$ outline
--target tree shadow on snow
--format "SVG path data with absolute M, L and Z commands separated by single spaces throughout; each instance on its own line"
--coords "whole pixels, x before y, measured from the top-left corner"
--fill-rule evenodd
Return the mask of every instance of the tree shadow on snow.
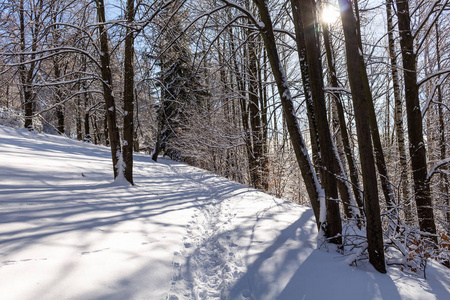
M 254 262 L 247 266 L 247 270 L 231 288 L 228 299 L 278 299 L 282 300 L 291 299 L 337 299 L 353 299 L 357 300 L 364 299 L 400 299 L 400 295 L 393 281 L 389 276 L 380 274 L 373 270 L 368 271 L 349 266 L 344 263 L 345 258 L 339 254 L 328 253 L 323 250 L 317 250 L 313 241 L 308 240 L 315 228 L 315 222 L 312 229 L 309 222 L 313 217 L 312 210 L 306 210 L 298 220 L 280 231 L 278 236 L 265 250 L 258 254 Z M 275 263 L 272 260 L 283 247 L 289 248 L 281 254 L 282 260 Z M 288 246 L 293 241 L 302 242 L 298 248 L 293 248 Z

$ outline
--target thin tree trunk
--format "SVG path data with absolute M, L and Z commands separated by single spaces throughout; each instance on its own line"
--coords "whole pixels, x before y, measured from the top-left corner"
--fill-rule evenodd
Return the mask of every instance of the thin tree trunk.
M 24 63 L 25 59 L 24 54 L 20 54 L 19 59 L 20 63 L 19 70 L 23 92 L 23 103 L 25 120 L 24 127 L 30 130 L 34 129 L 33 128 L 33 96 L 29 79 L 29 75 L 33 72 L 32 68 L 34 64 L 32 63 L 27 71 Z M 19 15 L 20 37 L 20 48 L 23 53 L 26 51 L 26 35 L 25 33 L 24 0 L 20 0 L 19 5 Z
M 258 88 L 258 77 L 256 48 L 256 44 L 254 40 L 251 40 L 248 44 L 249 72 L 248 80 L 249 88 L 248 92 L 249 94 L 249 114 L 251 130 L 252 144 L 252 158 L 254 161 L 254 187 L 258 189 L 264 189 L 263 178 L 263 169 L 262 165 L 264 160 L 263 155 L 263 141 L 261 121 L 259 105 Z
M 397 66 L 397 62 L 394 43 L 394 37 L 393 32 L 394 28 L 392 18 L 392 0 L 387 0 L 386 5 L 387 20 L 388 40 L 389 53 L 391 64 L 392 79 L 393 83 L 395 107 L 394 120 L 397 139 L 397 147 L 400 159 L 401 173 L 402 201 L 405 205 L 405 221 L 409 223 L 413 221 L 411 204 L 409 204 L 408 187 L 408 169 L 406 155 L 404 138 L 403 121 L 402 103 Z
M 321 222 L 325 221 L 324 215 L 320 213 L 324 208 L 325 203 L 324 192 L 318 181 L 307 151 L 306 145 L 303 139 L 296 116 L 291 94 L 289 90 L 289 85 L 280 60 L 276 46 L 272 23 L 266 1 L 262 0 L 253 0 L 258 8 L 261 19 L 264 25 L 262 32 L 264 43 L 275 80 L 283 109 L 284 114 L 292 145 L 300 168 L 316 219 L 317 224 L 321 229 Z
M 64 108 L 61 104 L 56 107 L 56 113 L 58 122 L 57 129 L 58 133 L 62 135 L 65 131 L 65 123 Z
M 84 122 L 84 136 L 83 141 L 87 142 L 91 142 L 90 127 L 90 115 L 89 110 L 85 105 Z
M 157 116 L 158 122 L 158 124 L 156 136 L 155 143 L 153 151 L 151 155 L 152 160 L 156 162 L 161 149 L 162 130 L 164 123 L 163 118 L 163 111 L 162 113 L 163 108 L 161 107 L 160 106 L 160 110 L 158 113 L 158 118 Z
M 263 161 L 261 163 L 263 173 L 263 181 L 264 188 L 267 192 L 269 188 L 268 178 L 269 174 L 268 166 L 269 162 L 268 158 L 269 152 L 268 145 L 269 147 L 268 134 L 269 125 L 268 122 L 268 105 L 267 82 L 268 78 L 267 69 L 267 56 L 264 48 L 263 47 L 259 50 L 262 52 L 263 60 L 263 64 L 259 69 L 259 88 L 261 92 L 260 105 L 262 128 Z
M 367 125 L 369 100 L 364 90 L 363 75 L 365 68 L 362 56 L 362 52 L 359 46 L 355 20 L 351 4 L 348 0 L 339 0 L 340 7 L 345 39 L 348 73 L 351 90 L 354 109 L 360 155 L 364 191 L 365 207 L 367 225 L 367 235 L 369 258 L 370 263 L 381 273 L 386 273 L 383 243 L 383 237 L 380 214 L 380 209 L 378 200 L 377 179 L 371 137 L 371 131 L 368 123 Z
M 315 0 L 291 0 L 291 4 L 293 8 L 296 32 L 303 31 L 304 35 L 304 45 L 311 94 L 311 98 L 313 102 L 313 107 L 317 129 L 317 134 L 319 139 L 320 151 L 320 156 L 323 164 L 320 167 L 322 183 L 325 190 L 327 213 L 327 237 L 335 237 L 330 241 L 339 244 L 343 241 L 340 236 L 342 229 L 341 219 L 339 209 L 339 201 L 337 176 L 340 173 L 334 145 L 331 138 L 330 130 L 327 118 L 327 111 L 325 101 L 322 69 L 321 65 L 319 37 L 317 35 L 318 29 L 315 11 Z M 302 45 L 301 41 L 297 38 L 297 45 L 300 53 Z M 302 24 L 308 24 L 306 27 Z M 345 194 L 345 187 L 343 191 Z M 348 208 L 348 201 L 346 205 Z
M 56 97 L 57 107 L 56 105 L 57 126 L 57 130 L 59 134 L 64 134 L 65 130 L 64 117 L 64 108 L 63 104 L 60 104 L 61 101 L 63 96 L 59 87 L 57 86 L 55 91 Z M 58 80 L 61 76 L 61 72 L 58 60 L 58 59 L 57 55 L 53 60 L 54 71 L 55 79 Z
M 124 174 L 125 178 L 130 184 L 134 184 L 133 179 L 133 164 L 134 122 L 134 67 L 133 63 L 134 57 L 134 31 L 132 27 L 134 23 L 134 18 L 135 14 L 134 7 L 134 0 L 127 0 L 126 13 L 127 25 L 125 41 L 124 60 L 124 120 L 123 135 L 124 141 L 122 146 L 124 165 Z
M 235 54 L 233 64 L 236 80 L 238 92 L 240 95 L 239 99 L 240 113 L 243 132 L 243 137 L 246 147 L 247 161 L 248 161 L 250 180 L 250 184 L 255 187 L 255 183 L 257 179 L 257 173 L 256 175 L 257 165 L 255 159 L 254 160 L 252 145 L 250 132 L 249 117 L 250 115 L 249 106 L 247 102 L 247 98 L 245 85 L 244 72 L 240 70 L 238 64 L 237 58 Z M 236 49 L 234 44 L 233 35 L 230 31 L 230 42 L 231 52 L 235 53 Z M 244 52 L 243 57 L 245 58 L 244 61 L 247 62 L 246 58 L 247 56 L 247 50 L 244 46 Z M 242 67 L 242 70 L 246 68 Z
M 410 27 L 410 18 L 408 1 L 402 0 L 396 0 L 398 11 L 398 24 L 400 35 L 400 41 L 403 63 L 407 120 L 408 125 L 409 149 L 412 167 L 415 196 L 420 230 L 432 234 L 436 234 L 436 228 L 429 183 L 427 180 L 427 173 L 426 150 L 423 137 L 423 123 L 419 100 L 419 92 L 417 83 L 416 56 L 413 46 L 414 42 Z M 432 239 L 437 243 L 437 236 Z
M 100 43 L 100 48 L 101 72 L 103 84 L 103 89 L 105 104 L 108 133 L 113 165 L 114 179 L 118 178 L 120 172 L 123 172 L 123 166 L 119 165 L 119 162 L 122 162 L 122 156 L 120 142 L 120 137 L 116 119 L 116 111 L 115 102 L 112 90 L 112 80 L 110 56 L 107 32 L 105 26 L 105 9 L 103 0 L 96 0 L 98 18 L 99 22 L 98 24 Z
M 306 49 L 303 27 L 300 10 L 300 4 L 297 4 L 297 0 L 291 0 L 295 30 L 297 47 L 297 51 L 299 59 L 302 83 L 309 125 L 309 130 L 311 143 L 312 157 L 316 172 L 319 172 L 319 168 L 322 164 L 320 152 L 319 138 L 317 132 L 316 117 L 314 113 L 314 109 L 310 84 L 310 80 L 308 72 L 308 67 Z
M 369 83 L 367 72 L 362 54 L 363 52 L 360 24 L 358 1 L 356 0 L 354 2 L 356 20 L 355 21 L 355 27 L 359 51 L 361 58 L 361 70 L 362 82 L 364 86 L 365 97 L 367 98 L 368 119 L 370 127 L 374 152 L 376 166 L 378 171 L 382 189 L 385 200 L 387 205 L 392 226 L 396 227 L 398 222 L 398 214 L 395 202 L 394 195 L 387 170 L 378 126 L 371 90 Z M 396 228 L 390 228 L 396 231 Z
M 439 137 L 440 161 L 446 159 L 447 149 L 445 125 L 443 109 L 443 101 L 441 88 L 440 84 L 437 88 L 438 106 L 439 130 L 440 135 Z M 443 204 L 447 206 L 446 218 L 447 224 L 446 232 L 450 233 L 450 206 L 449 183 L 448 178 L 442 171 L 440 177 L 441 192 L 443 196 Z M 438 70 L 441 70 L 441 57 L 439 43 L 440 35 L 439 26 L 438 22 L 435 23 L 436 39 L 436 54 L 437 64 Z M 443 168 L 443 171 L 449 170 L 447 166 Z M 439 82 L 439 75 L 437 79 Z
M 82 123 L 81 112 L 83 111 L 81 102 L 81 98 L 79 94 L 76 99 L 76 126 L 77 140 L 81 141 L 83 139 L 82 128 Z
M 355 198 L 357 204 L 361 215 L 364 215 L 364 210 L 363 197 L 360 185 L 358 171 L 351 147 L 347 129 L 342 101 L 340 94 L 336 93 L 333 96 L 333 100 L 335 104 L 340 136 L 347 161 L 349 167 L 350 179 L 352 183 L 353 191 Z M 324 41 L 326 52 L 327 62 L 331 85 L 334 89 L 339 87 L 334 61 L 331 40 L 329 33 L 328 26 L 324 23 L 323 28 Z

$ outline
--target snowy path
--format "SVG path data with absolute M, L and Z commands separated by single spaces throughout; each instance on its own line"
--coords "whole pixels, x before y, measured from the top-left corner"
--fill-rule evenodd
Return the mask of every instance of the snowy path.
M 55 299 L 167 299 L 171 300 L 192 299 L 338 299 L 450 299 L 450 271 L 433 265 L 428 268 L 428 280 L 401 272 L 398 268 L 389 268 L 388 275 L 380 275 L 365 263 L 357 268 L 347 266 L 343 256 L 316 249 L 315 237 L 317 233 L 311 209 L 278 199 L 193 167 L 163 159 L 154 164 L 147 155 L 136 154 L 135 159 L 135 187 L 111 182 L 110 154 L 107 148 L 90 145 L 55 136 L 32 133 L 0 126 L 0 300 Z
M 199 204 L 201 208 L 192 215 L 192 219 L 186 226 L 186 234 L 183 238 L 183 249 L 175 253 L 174 264 L 176 271 L 172 284 L 172 291 L 185 297 L 195 299 L 226 299 L 229 284 L 235 281 L 242 273 L 239 269 L 243 267 L 241 260 L 234 250 L 237 246 L 230 237 L 230 223 L 235 214 L 230 211 L 230 204 L 226 202 L 225 194 L 229 192 L 216 176 L 197 170 L 197 172 L 186 172 L 187 166 L 173 163 L 168 161 L 171 171 L 185 179 L 187 185 L 202 192 L 195 202 Z M 170 299 L 179 299 L 175 295 Z M 216 184 L 213 183 L 216 178 Z

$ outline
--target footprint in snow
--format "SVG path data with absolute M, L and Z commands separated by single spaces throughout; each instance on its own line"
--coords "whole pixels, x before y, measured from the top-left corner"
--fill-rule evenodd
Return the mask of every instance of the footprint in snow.
M 81 252 L 81 255 L 88 255 L 90 254 L 102 252 L 106 250 L 108 250 L 111 248 L 103 248 L 105 249 L 100 249 L 91 251 L 87 251 Z

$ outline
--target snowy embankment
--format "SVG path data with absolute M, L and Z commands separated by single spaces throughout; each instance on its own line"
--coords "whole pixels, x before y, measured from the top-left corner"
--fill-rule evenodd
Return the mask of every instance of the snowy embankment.
M 450 271 L 434 264 L 428 266 L 428 281 L 414 275 L 401 272 L 399 268 L 389 267 L 387 275 L 378 274 L 367 263 L 354 268 L 345 263 L 346 258 L 330 251 L 316 250 L 316 230 L 311 209 L 283 201 L 190 166 L 162 159 L 156 164 L 146 155 L 136 154 L 135 159 L 135 187 L 112 182 L 110 155 L 107 148 L 74 141 L 61 137 L 32 133 L 0 126 L 0 299 L 300 299 L 450 299 Z

